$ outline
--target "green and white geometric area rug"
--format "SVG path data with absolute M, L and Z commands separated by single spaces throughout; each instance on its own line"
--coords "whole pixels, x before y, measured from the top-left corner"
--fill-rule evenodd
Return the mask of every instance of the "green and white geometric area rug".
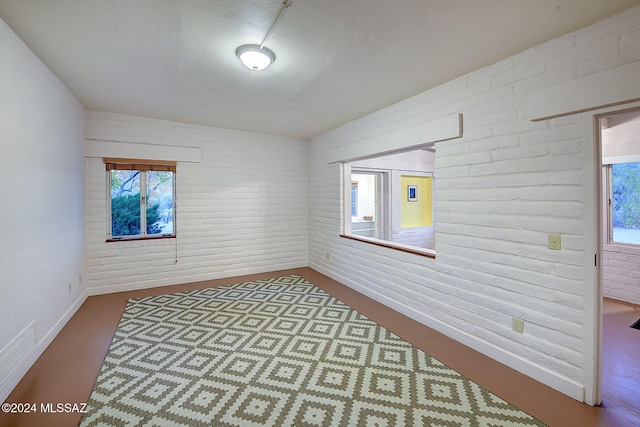
M 180 293 L 129 300 L 105 359 L 88 403 L 88 411 L 81 420 L 80 426 L 293 426 L 300 427 L 375 426 L 540 426 L 544 424 L 482 388 L 297 275 Z

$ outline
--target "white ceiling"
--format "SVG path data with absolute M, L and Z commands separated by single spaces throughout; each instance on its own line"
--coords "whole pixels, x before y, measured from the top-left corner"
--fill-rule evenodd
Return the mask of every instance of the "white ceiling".
M 0 16 L 88 108 L 183 122 L 302 138 L 306 139 L 536 45 L 585 26 L 639 4 L 640 0 L 293 0 L 266 44 L 276 54 L 276 62 L 265 71 L 251 71 L 243 67 L 235 55 L 235 49 L 242 44 L 261 43 L 281 8 L 282 0 L 0 0 Z

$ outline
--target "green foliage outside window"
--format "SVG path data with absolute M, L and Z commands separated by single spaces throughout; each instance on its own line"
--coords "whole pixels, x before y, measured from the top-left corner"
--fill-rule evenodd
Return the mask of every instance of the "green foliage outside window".
M 112 170 L 110 175 L 111 197 L 111 236 L 116 237 L 141 235 L 141 207 L 145 207 L 146 229 L 146 235 L 155 235 L 163 233 L 171 233 L 173 229 L 173 205 L 172 188 L 173 172 L 155 172 L 151 171 L 143 172 L 136 170 Z M 141 181 L 146 189 L 146 203 L 141 203 Z
M 140 194 L 130 194 L 112 199 L 112 236 L 128 236 L 140 234 Z M 146 231 L 148 235 L 161 233 L 162 228 L 159 224 L 160 219 L 159 204 L 155 204 L 146 208 L 146 220 L 147 224 Z

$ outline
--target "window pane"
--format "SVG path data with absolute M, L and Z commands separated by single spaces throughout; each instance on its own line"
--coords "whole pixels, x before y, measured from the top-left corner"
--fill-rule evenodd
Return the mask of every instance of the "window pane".
M 383 209 L 378 203 L 378 190 L 380 186 L 381 173 L 366 173 L 351 173 L 351 183 L 357 182 L 356 190 L 354 193 L 352 185 L 352 210 L 355 204 L 356 210 L 355 214 L 351 218 L 351 234 L 367 237 L 379 238 L 377 231 L 379 217 L 377 209 Z
M 164 172 L 150 171 L 146 173 L 147 195 L 146 212 L 147 234 L 173 234 L 173 207 L 173 172 Z
M 612 165 L 612 199 L 613 233 L 613 241 L 623 243 L 627 243 L 640 244 L 640 163 L 621 163 Z
M 111 207 L 112 229 L 112 236 L 131 236 L 140 234 L 140 171 L 120 170 L 111 170 Z
M 351 216 L 354 216 L 353 217 L 357 216 L 357 208 L 358 188 L 358 184 L 354 182 L 352 182 L 351 187 Z

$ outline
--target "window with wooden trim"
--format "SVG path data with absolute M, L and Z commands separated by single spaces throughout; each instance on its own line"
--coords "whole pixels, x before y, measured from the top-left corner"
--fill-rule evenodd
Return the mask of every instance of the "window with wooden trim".
M 126 159 L 104 158 L 107 178 L 107 241 L 152 238 L 175 237 L 176 233 L 175 210 L 175 184 L 176 162 L 132 159 Z

